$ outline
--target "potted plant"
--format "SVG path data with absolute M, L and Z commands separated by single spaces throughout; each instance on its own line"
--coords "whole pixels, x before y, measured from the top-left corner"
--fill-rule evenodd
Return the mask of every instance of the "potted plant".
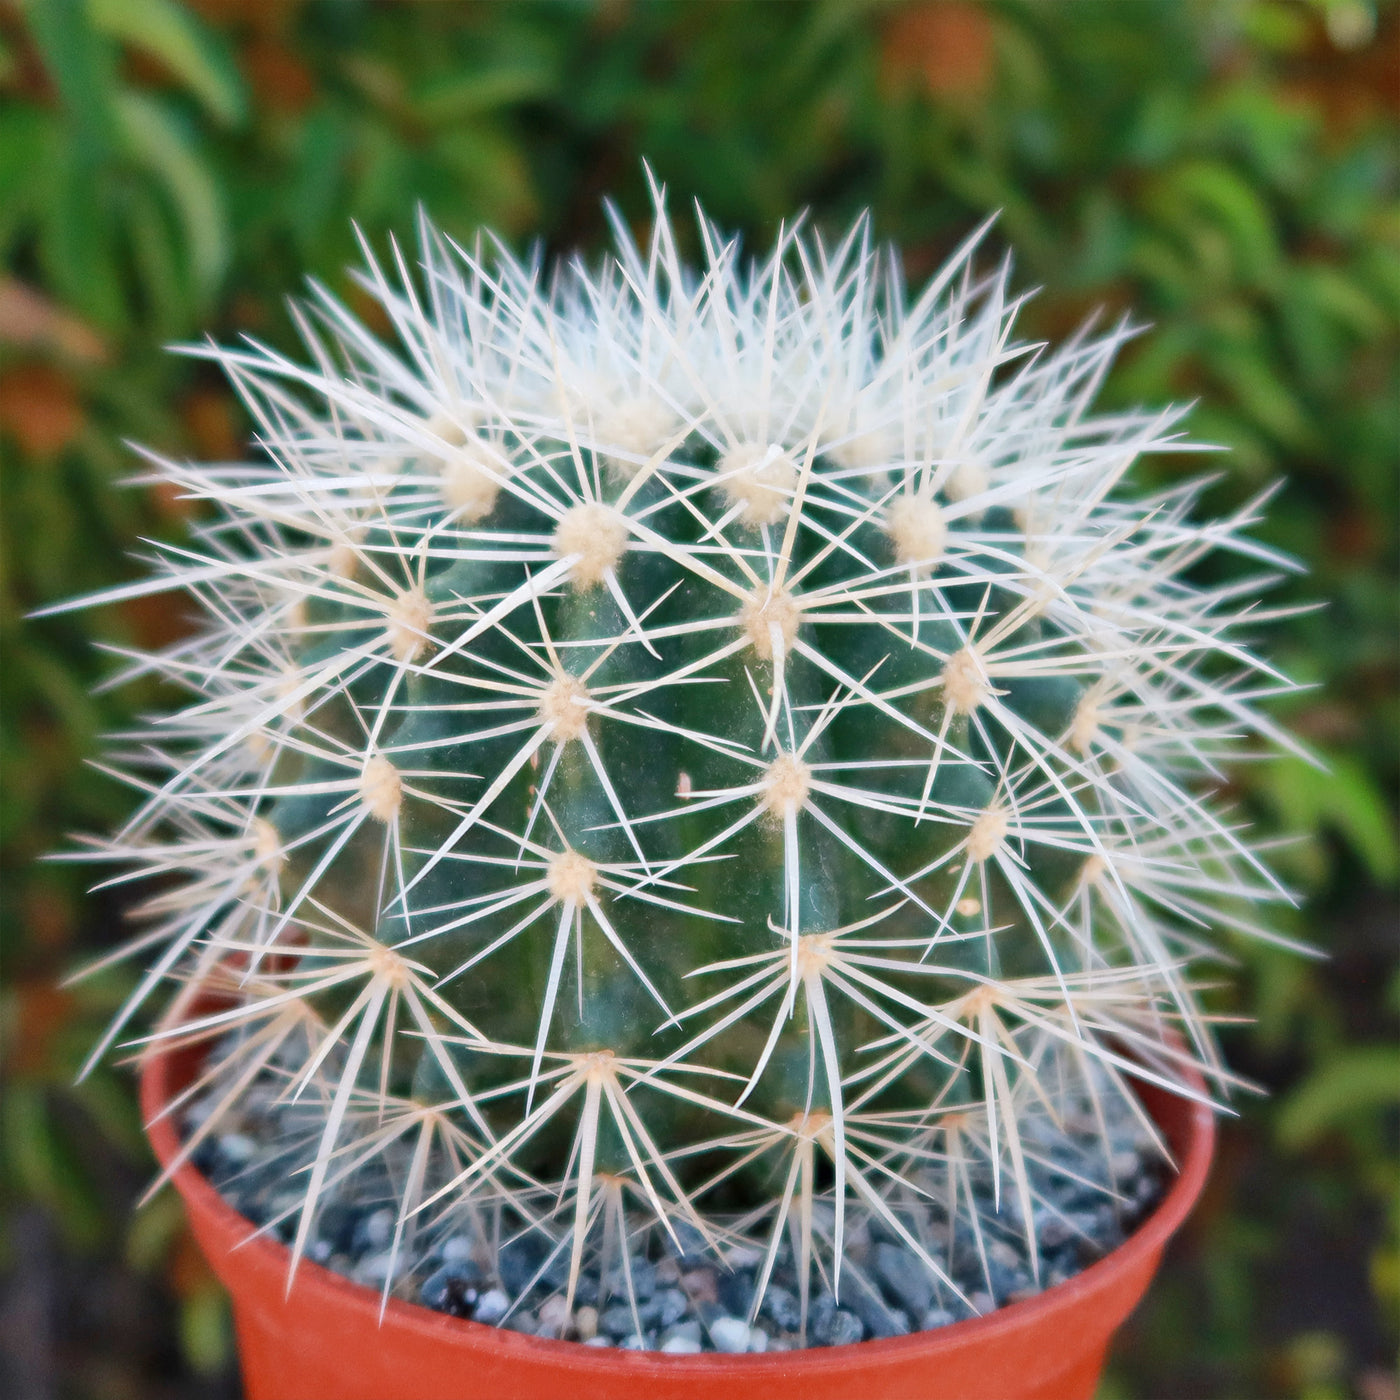
M 1229 1083 L 1191 980 L 1218 927 L 1259 935 L 1248 906 L 1283 894 L 1210 789 L 1238 737 L 1280 738 L 1255 703 L 1286 684 L 1244 644 L 1260 589 L 1282 562 L 1243 535 L 1255 512 L 1199 524 L 1196 479 L 1139 500 L 1122 483 L 1142 454 L 1188 450 L 1177 409 L 1092 415 L 1089 403 L 1128 327 L 1049 350 L 1015 341 L 1008 269 L 974 270 L 980 229 L 915 299 L 862 221 L 835 245 L 790 229 L 753 265 L 702 216 L 700 271 L 686 265 L 659 193 L 652 233 L 639 247 L 617 219 L 615 257 L 546 274 L 498 249 L 461 249 L 422 221 L 418 264 L 369 260 L 360 281 L 396 332 L 390 346 L 320 286 L 297 312 L 306 364 L 261 345 L 192 349 L 222 365 L 258 424 L 255 462 L 151 465 L 199 507 L 190 544 L 162 548 L 153 578 L 103 596 L 186 589 L 205 614 L 191 637 L 131 662 L 190 693 L 120 755 L 140 810 L 94 853 L 149 884 L 133 946 L 149 968 L 93 1057 L 105 1053 L 153 996 L 172 993 L 140 1052 L 151 1140 L 233 1302 L 252 1396 L 1090 1395 L 1108 1342 L 1200 1188 L 1211 1149 L 1211 1099 Z M 1234 555 L 1246 568 L 1199 575 L 1207 554 Z

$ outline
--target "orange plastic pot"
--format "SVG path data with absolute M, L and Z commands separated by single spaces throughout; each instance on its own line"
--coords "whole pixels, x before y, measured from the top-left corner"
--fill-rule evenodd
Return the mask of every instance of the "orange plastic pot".
M 1180 1162 L 1180 1173 L 1157 1209 L 1122 1246 L 1069 1281 L 983 1317 L 904 1337 L 794 1352 L 753 1355 L 662 1355 L 533 1338 L 391 1300 L 380 1323 L 380 1295 L 305 1260 L 287 1293 L 288 1250 L 269 1238 L 248 1239 L 252 1229 L 188 1162 L 173 1175 L 199 1245 L 231 1295 L 248 1400 L 692 1400 L 1091 1400 L 1111 1337 L 1145 1292 L 1166 1243 L 1194 1205 L 1207 1175 L 1215 1138 L 1210 1109 L 1148 1087 L 1142 1096 Z M 174 1123 L 160 1111 L 191 1078 L 198 1056 L 176 1050 L 151 1056 L 142 1068 L 141 1103 L 152 1144 L 163 1166 L 179 1151 Z

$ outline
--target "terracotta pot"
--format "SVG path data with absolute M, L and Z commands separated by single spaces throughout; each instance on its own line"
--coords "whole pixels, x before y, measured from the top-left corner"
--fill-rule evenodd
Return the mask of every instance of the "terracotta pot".
M 392 1300 L 379 1323 L 380 1295 L 304 1260 L 287 1294 L 288 1250 L 267 1236 L 248 1241 L 252 1229 L 188 1162 L 174 1176 L 196 1238 L 232 1299 L 248 1400 L 657 1400 L 838 1400 L 1091 1400 L 1110 1339 L 1146 1290 L 1169 1236 L 1180 1226 L 1202 1189 L 1214 1147 L 1213 1117 L 1206 1107 L 1147 1087 L 1141 1097 L 1169 1140 L 1182 1170 L 1156 1211 L 1122 1246 L 1066 1283 L 980 1318 L 904 1337 L 769 1355 L 666 1355 L 536 1339 Z M 177 1154 L 178 1142 L 172 1117 L 157 1117 L 165 1104 L 193 1075 L 197 1054 L 177 1051 L 151 1055 L 142 1069 L 141 1102 L 153 1146 L 163 1166 Z

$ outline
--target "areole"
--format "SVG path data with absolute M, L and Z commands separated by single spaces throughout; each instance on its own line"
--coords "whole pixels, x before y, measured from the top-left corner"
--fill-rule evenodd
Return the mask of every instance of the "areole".
M 1214 1119 L 1208 1106 L 1144 1085 L 1140 1096 L 1172 1147 L 1179 1173 L 1156 1210 L 1122 1246 L 1065 1283 L 987 1316 L 904 1337 L 770 1355 L 676 1356 L 606 1349 L 522 1336 L 391 1299 L 380 1322 L 380 1295 L 304 1260 L 288 1293 L 288 1250 L 253 1230 L 188 1162 L 173 1175 L 200 1247 L 232 1296 L 247 1400 L 661 1400 L 751 1400 L 1091 1400 L 1111 1337 L 1145 1292 L 1169 1237 L 1178 1229 L 1201 1193 L 1214 1149 Z M 185 1047 L 151 1053 L 142 1065 L 141 1104 L 150 1139 L 162 1166 L 168 1166 L 180 1149 L 170 1101 L 191 1080 L 202 1051 Z

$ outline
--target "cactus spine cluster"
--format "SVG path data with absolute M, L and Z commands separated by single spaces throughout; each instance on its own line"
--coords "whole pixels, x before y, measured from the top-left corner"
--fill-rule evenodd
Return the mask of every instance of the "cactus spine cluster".
M 192 542 L 162 549 L 155 577 L 105 597 L 183 587 L 202 605 L 203 626 L 167 651 L 131 660 L 189 693 L 185 708 L 153 721 L 120 756 L 141 808 L 97 853 L 155 884 L 135 945 L 151 963 L 98 1055 L 153 993 L 176 989 L 152 1042 L 239 1032 L 221 1070 L 229 1111 L 262 1073 L 319 1106 L 301 1191 L 294 1256 L 304 1251 L 323 1193 L 356 1161 L 408 1145 L 396 1236 L 462 1202 L 506 1202 L 518 1227 L 544 1230 L 578 1271 L 609 1230 L 685 1227 L 719 1250 L 742 1237 L 773 1259 L 789 1239 L 803 1266 L 836 1280 L 851 1219 L 876 1220 L 941 1279 L 959 1231 L 994 1232 L 959 1184 L 982 1172 L 1036 1268 L 1025 1122 L 1093 1111 L 1136 1076 L 1188 1092 L 1188 1066 L 1225 1076 L 1186 970 L 1222 927 L 1259 935 L 1246 906 L 1283 894 L 1209 790 L 1242 735 L 1280 739 L 1254 706 L 1287 683 L 1246 649 L 1259 593 L 1283 563 L 1244 537 L 1258 502 L 1229 520 L 1197 523 L 1198 480 L 1138 500 L 1121 487 L 1142 454 L 1185 451 L 1178 410 L 1091 414 L 1091 400 L 1129 328 L 1078 336 L 1053 352 L 1015 340 L 1007 269 L 974 271 L 978 231 L 916 299 L 861 222 L 836 244 L 789 229 L 753 264 L 701 216 L 699 272 L 685 265 L 660 197 L 650 237 L 639 247 L 618 222 L 612 259 L 546 273 L 499 250 L 461 249 L 423 222 L 418 263 L 369 261 L 361 282 L 398 338 L 387 345 L 320 286 L 298 310 L 305 364 L 258 344 L 210 349 L 257 421 L 256 461 L 152 467 L 198 505 Z M 1196 566 L 1215 550 L 1245 563 L 1204 584 Z M 914 1206 L 933 1199 L 945 1229 L 929 1230 Z

